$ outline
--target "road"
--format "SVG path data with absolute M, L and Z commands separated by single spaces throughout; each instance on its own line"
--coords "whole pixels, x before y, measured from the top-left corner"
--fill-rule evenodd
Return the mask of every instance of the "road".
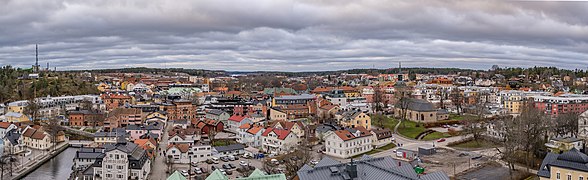
M 436 142 L 437 140 L 424 141 L 407 138 L 397 134 L 395 134 L 394 137 L 396 141 L 397 144 L 401 144 L 402 145 L 391 149 L 373 154 L 371 156 L 377 157 L 392 156 L 395 154 L 394 151 L 400 148 L 411 149 L 416 150 L 419 146 L 433 145 L 436 147 L 441 147 L 454 150 L 453 148 L 447 146 L 449 143 L 458 141 L 463 139 L 469 137 L 469 135 L 461 136 L 456 136 L 448 138 L 444 138 L 447 140 L 443 142 Z
M 163 154 L 167 147 L 168 139 L 168 130 L 171 126 L 167 123 L 166 126 L 163 131 L 160 140 L 157 151 L 156 156 L 152 165 L 151 171 L 150 175 L 148 179 L 159 180 L 165 180 L 169 176 L 166 172 L 167 167 L 168 167 L 166 162 L 165 161 L 165 157 Z

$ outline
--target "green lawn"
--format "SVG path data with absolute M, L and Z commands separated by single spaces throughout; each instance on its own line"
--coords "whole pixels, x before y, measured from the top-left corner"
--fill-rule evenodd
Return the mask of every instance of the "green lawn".
M 383 151 L 391 149 L 397 146 L 393 143 L 391 143 L 389 144 L 376 149 L 374 149 L 365 153 L 354 156 L 351 158 L 359 158 L 364 155 L 369 155 L 374 154 L 379 152 L 383 152 Z
M 450 120 L 455 120 L 459 121 L 464 120 L 468 120 L 476 118 L 475 116 L 471 115 L 464 114 L 460 115 L 454 114 L 450 114 L 449 119 Z
M 488 148 L 497 147 L 498 145 L 492 142 L 480 139 L 477 141 L 473 141 L 473 140 L 458 144 L 452 146 L 450 147 L 469 149 Z
M 213 144 L 211 145 L 214 146 L 225 146 L 237 143 L 235 141 L 223 140 L 215 140 Z
M 399 126 L 398 131 L 403 136 L 415 139 L 420 133 L 426 131 L 426 127 L 425 129 L 423 125 L 420 125 L 418 128 L 416 122 L 410 121 L 406 120 L 408 121 L 403 121 L 401 125 Z M 384 122 L 384 127 L 389 129 L 393 131 L 395 126 L 398 122 L 399 121 L 393 118 L 387 118 Z M 380 125 L 378 124 L 373 124 L 378 126 Z
M 429 140 L 433 140 L 443 138 L 451 137 L 448 133 L 434 132 L 432 133 L 431 133 L 425 136 L 422 140 L 426 140 L 425 141 Z

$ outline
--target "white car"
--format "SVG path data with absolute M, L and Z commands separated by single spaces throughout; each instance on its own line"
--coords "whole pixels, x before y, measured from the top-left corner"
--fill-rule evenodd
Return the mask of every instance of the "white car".
M 203 173 L 201 169 L 202 168 L 197 167 L 195 169 L 194 167 L 194 172 L 197 174 L 202 174 Z
M 226 171 L 224 169 L 220 168 L 218 170 L 224 175 L 226 175 Z
M 242 166 L 247 166 L 248 164 L 248 163 L 244 161 L 240 161 L 239 164 Z
M 189 175 L 187 171 L 185 170 L 181 170 L 181 174 L 185 177 L 189 177 Z

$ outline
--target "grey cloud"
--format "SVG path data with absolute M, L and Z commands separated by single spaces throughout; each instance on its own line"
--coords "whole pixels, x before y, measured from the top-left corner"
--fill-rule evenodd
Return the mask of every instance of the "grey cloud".
M 398 60 L 407 66 L 436 67 L 487 68 L 494 64 L 509 66 L 556 66 L 566 68 L 585 68 L 588 63 L 588 3 L 563 2 L 481 1 L 428 1 L 423 0 L 403 1 L 357 0 L 289 0 L 283 1 L 267 0 L 189 1 L 157 0 L 151 1 L 133 0 L 121 1 L 115 0 L 95 1 L 53 0 L 40 1 L 28 0 L 0 0 L 0 64 L 28 67 L 34 62 L 34 43 L 40 43 L 41 62 L 48 62 L 62 69 L 86 69 L 146 66 L 151 67 L 174 67 L 237 70 L 273 70 L 304 71 L 378 67 L 383 68 L 396 66 Z

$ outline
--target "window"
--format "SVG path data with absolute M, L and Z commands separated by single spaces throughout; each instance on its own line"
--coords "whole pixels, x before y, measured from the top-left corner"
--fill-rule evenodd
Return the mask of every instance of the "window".
M 556 179 L 559 180 L 560 178 L 560 173 L 558 171 L 556 174 Z
M 580 175 L 579 180 L 584 180 L 584 178 L 585 177 L 581 176 Z
M 567 176 L 567 180 L 571 180 L 572 178 L 571 174 L 568 174 Z

